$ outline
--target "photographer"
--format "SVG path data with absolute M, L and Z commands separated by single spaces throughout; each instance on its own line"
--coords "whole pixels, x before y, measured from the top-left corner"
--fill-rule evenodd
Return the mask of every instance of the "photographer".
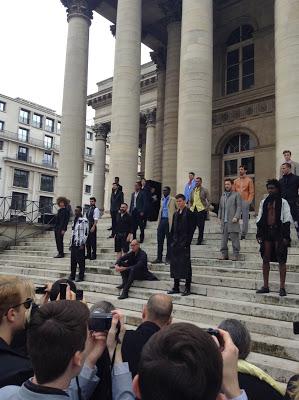
M 114 365 L 112 371 L 112 385 L 113 399 L 132 399 L 131 384 L 131 375 L 126 364 L 122 363 L 121 348 L 116 339 L 117 325 L 120 324 L 119 340 L 121 344 L 125 330 L 122 315 L 114 311 L 111 327 L 107 336 L 100 332 L 88 332 L 89 308 L 82 302 L 65 300 L 56 302 L 49 302 L 38 309 L 33 316 L 28 331 L 28 351 L 33 365 L 34 377 L 26 381 L 21 387 L 5 387 L 0 390 L 0 400 L 32 400 L 38 398 L 58 400 L 65 400 L 67 395 L 70 399 L 89 399 L 93 392 L 98 382 L 96 375 L 97 370 L 95 364 L 107 346 L 111 359 L 114 358 Z

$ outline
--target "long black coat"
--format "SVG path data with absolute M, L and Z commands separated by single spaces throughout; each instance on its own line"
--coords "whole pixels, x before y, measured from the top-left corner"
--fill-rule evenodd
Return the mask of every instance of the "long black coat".
M 180 211 L 177 211 L 174 215 L 171 233 L 173 239 L 171 247 L 171 261 L 170 266 L 171 278 L 176 279 L 191 279 L 192 275 L 191 263 L 190 254 L 190 246 L 192 241 L 194 229 L 194 219 L 193 214 L 186 206 L 180 215 Z
M 118 189 L 119 190 L 113 191 L 112 191 L 110 199 L 110 211 L 117 211 L 119 210 L 121 205 L 124 201 L 124 196 L 122 191 Z

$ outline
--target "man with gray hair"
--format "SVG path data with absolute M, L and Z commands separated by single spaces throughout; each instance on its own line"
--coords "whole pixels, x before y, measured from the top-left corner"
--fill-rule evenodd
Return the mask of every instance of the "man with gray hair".
M 142 317 L 142 322 L 135 331 L 131 330 L 126 331 L 122 348 L 123 359 L 129 363 L 129 368 L 133 377 L 137 374 L 139 361 L 143 347 L 150 338 L 153 335 L 165 326 L 171 324 L 172 318 L 173 305 L 171 296 L 163 294 L 154 294 L 149 299 L 147 303 L 143 306 Z

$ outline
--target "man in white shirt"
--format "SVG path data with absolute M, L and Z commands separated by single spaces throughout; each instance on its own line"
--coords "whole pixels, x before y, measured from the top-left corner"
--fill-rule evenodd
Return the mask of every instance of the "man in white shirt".
M 97 255 L 96 253 L 97 237 L 97 224 L 100 217 L 100 212 L 98 208 L 96 206 L 96 198 L 91 196 L 90 201 L 90 206 L 86 213 L 86 217 L 89 223 L 89 233 L 88 238 L 86 244 L 87 254 L 86 258 L 92 260 L 96 259 Z

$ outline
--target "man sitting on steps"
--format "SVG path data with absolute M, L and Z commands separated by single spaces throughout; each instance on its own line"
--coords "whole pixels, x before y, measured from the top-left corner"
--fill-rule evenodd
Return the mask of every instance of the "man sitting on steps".
M 120 300 L 128 298 L 128 293 L 131 286 L 135 280 L 159 280 L 148 270 L 147 263 L 147 254 L 141 249 L 138 241 L 135 238 L 131 243 L 131 249 L 132 251 L 118 259 L 115 265 L 115 271 L 121 273 L 123 283 L 116 288 L 123 290 L 121 294 L 118 298 Z

